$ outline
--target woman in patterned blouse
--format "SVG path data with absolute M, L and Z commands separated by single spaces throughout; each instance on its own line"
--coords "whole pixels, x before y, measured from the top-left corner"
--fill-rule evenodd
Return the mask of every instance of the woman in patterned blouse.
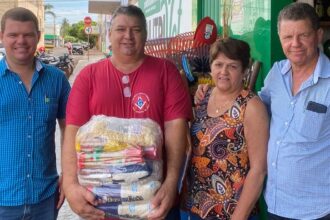
M 266 109 L 260 99 L 251 91 L 245 89 L 243 81 L 245 73 L 248 67 L 250 58 L 250 49 L 248 44 L 243 41 L 231 38 L 217 40 L 210 49 L 211 76 L 215 84 L 215 88 L 208 88 L 203 99 L 195 109 L 195 118 L 191 127 L 191 133 L 192 153 L 182 197 L 182 212 L 181 219 L 250 219 L 256 217 L 257 210 L 255 206 L 261 192 L 266 171 L 266 158 L 269 120 Z

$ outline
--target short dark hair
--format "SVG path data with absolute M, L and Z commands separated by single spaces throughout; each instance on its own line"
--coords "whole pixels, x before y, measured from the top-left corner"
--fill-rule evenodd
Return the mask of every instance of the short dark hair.
M 132 16 L 138 18 L 141 24 L 142 24 L 143 32 L 144 30 L 146 34 L 147 32 L 147 24 L 145 16 L 142 10 L 138 7 L 134 5 L 130 5 L 126 6 L 121 6 L 116 9 L 113 14 L 111 20 L 110 24 L 110 28 L 112 27 L 112 23 L 113 21 L 117 16 L 122 14 L 123 15 Z
M 209 56 L 210 54 L 209 60 L 210 66 L 220 53 L 222 53 L 227 57 L 230 59 L 240 61 L 244 70 L 248 68 L 250 59 L 250 48 L 248 44 L 244 41 L 232 38 L 228 37 L 230 38 L 226 38 L 220 39 L 214 42 L 211 46 Z
M 278 16 L 277 27 L 279 32 L 280 28 L 280 24 L 282 20 L 290 20 L 295 21 L 304 20 L 308 19 L 311 23 L 311 25 L 314 30 L 318 30 L 320 27 L 320 23 L 319 18 L 315 10 L 312 6 L 307 3 L 298 2 L 294 2 L 284 7 L 280 12 Z
M 36 31 L 39 32 L 39 23 L 37 18 L 35 14 L 29 10 L 25 8 L 20 7 L 16 7 L 6 11 L 1 20 L 1 31 L 4 32 L 5 30 L 5 26 L 7 19 L 11 19 L 11 20 L 23 22 L 32 21 L 34 24 L 36 28 Z

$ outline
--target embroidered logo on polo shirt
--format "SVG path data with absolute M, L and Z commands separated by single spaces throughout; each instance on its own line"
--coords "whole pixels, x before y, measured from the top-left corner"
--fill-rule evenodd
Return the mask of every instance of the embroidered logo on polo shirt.
M 139 93 L 135 94 L 132 100 L 132 104 L 133 110 L 137 113 L 142 113 L 148 110 L 150 105 L 150 101 L 148 96 L 144 93 Z

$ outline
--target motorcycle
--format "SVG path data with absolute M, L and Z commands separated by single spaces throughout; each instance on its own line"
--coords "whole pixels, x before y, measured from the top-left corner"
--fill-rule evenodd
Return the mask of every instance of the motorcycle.
M 39 61 L 40 59 L 43 63 L 48 64 L 54 66 L 58 65 L 58 64 L 60 61 L 58 57 L 51 55 L 43 53 L 40 54 L 39 53 L 37 57 L 39 58 Z
M 73 47 L 72 50 L 72 54 L 76 54 L 83 55 L 84 53 L 83 48 L 81 47 Z
M 67 54 L 62 55 L 64 56 L 59 56 L 59 62 L 56 66 L 64 72 L 67 78 L 69 78 L 73 72 L 74 68 L 73 62 L 73 58 L 72 58 Z
M 43 63 L 58 67 L 58 68 L 62 70 L 67 78 L 69 78 L 73 72 L 74 67 L 73 62 L 73 58 L 72 58 L 67 54 L 62 55 L 64 56 L 55 57 L 57 56 L 50 55 L 43 53 L 38 55 L 38 59 L 42 61 Z

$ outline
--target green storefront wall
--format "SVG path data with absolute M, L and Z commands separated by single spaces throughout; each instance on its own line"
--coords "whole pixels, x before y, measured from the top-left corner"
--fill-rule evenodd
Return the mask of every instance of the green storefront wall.
M 251 55 L 254 60 L 259 60 L 262 64 L 256 83 L 255 90 L 258 91 L 262 88 L 264 79 L 274 62 L 285 58 L 281 48 L 277 32 L 277 17 L 280 10 L 286 5 L 293 2 L 293 0 L 232 0 L 226 2 L 231 2 L 232 5 L 225 7 L 223 5 L 224 0 L 197 0 L 197 17 L 198 21 L 207 16 L 211 17 L 217 25 L 219 36 L 223 33 L 222 17 L 223 13 L 222 9 L 230 7 L 232 11 L 232 15 L 231 22 L 229 22 L 229 35 L 235 38 L 242 39 L 249 43 L 251 50 Z M 262 196 L 259 198 L 260 215 L 260 219 L 266 220 L 266 205 Z

